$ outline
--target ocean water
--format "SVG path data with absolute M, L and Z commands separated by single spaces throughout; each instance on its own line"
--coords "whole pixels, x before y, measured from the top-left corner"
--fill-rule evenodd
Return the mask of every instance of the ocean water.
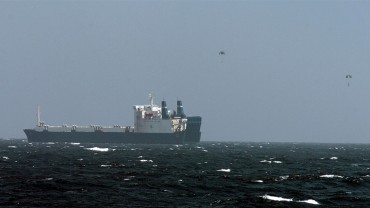
M 50 143 L 28 143 L 24 140 L 0 140 L 0 206 L 9 207 L 208 207 L 346 207 L 370 207 L 370 144 L 312 144 L 290 143 L 247 143 L 203 142 L 192 145 L 142 145 L 108 144 Z

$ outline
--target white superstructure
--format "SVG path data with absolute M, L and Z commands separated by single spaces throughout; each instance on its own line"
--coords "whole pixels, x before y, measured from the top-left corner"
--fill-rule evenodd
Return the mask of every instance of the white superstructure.
M 149 94 L 150 104 L 148 105 L 133 105 L 134 111 L 134 126 L 135 132 L 142 133 L 170 133 L 182 131 L 186 130 L 186 125 L 187 119 L 183 116 L 171 115 L 167 110 L 166 103 L 162 100 L 162 106 L 155 105 L 153 101 L 153 96 Z

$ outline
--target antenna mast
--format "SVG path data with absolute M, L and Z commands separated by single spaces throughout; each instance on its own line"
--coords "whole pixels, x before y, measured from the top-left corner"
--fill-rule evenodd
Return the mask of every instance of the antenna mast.
M 40 107 L 38 104 L 37 109 L 37 122 L 36 126 L 38 127 L 41 126 L 40 123 L 41 122 L 40 119 Z
M 154 104 L 153 103 L 153 97 L 151 93 L 149 94 L 150 104 L 152 108 Z

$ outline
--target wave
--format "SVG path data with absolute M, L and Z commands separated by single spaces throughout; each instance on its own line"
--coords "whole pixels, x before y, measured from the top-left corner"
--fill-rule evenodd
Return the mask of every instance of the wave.
M 220 169 L 216 171 L 220 172 L 231 172 L 231 170 L 229 169 Z
M 288 202 L 293 202 L 306 203 L 314 205 L 321 205 L 318 202 L 312 199 L 304 200 L 300 200 L 296 201 L 292 199 L 294 198 L 286 198 L 275 196 L 273 196 L 265 194 L 264 196 L 259 196 L 262 197 L 264 199 L 271 200 L 271 201 Z
M 97 147 L 94 147 L 90 148 L 86 148 L 84 149 L 94 151 L 103 152 L 108 152 L 109 150 L 109 148 L 101 148 Z
M 324 178 L 343 178 L 343 176 L 331 174 L 325 174 L 327 175 L 322 175 L 319 177 Z
M 294 200 L 292 199 L 286 198 L 274 196 L 272 196 L 265 194 L 267 195 L 261 196 L 259 197 L 263 197 L 261 198 L 269 200 L 274 201 L 284 201 L 291 202 Z
M 142 162 L 148 162 L 152 163 L 154 161 L 152 160 L 147 160 L 143 159 L 139 161 Z

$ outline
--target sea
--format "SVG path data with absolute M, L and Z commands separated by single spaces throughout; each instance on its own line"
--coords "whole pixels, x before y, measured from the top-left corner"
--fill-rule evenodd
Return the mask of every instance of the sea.
M 72 143 L 29 143 L 25 140 L 0 140 L 0 207 L 370 207 L 370 144 L 329 144 L 295 143 L 237 142 L 202 142 L 197 144 L 179 145 L 98 144 Z

